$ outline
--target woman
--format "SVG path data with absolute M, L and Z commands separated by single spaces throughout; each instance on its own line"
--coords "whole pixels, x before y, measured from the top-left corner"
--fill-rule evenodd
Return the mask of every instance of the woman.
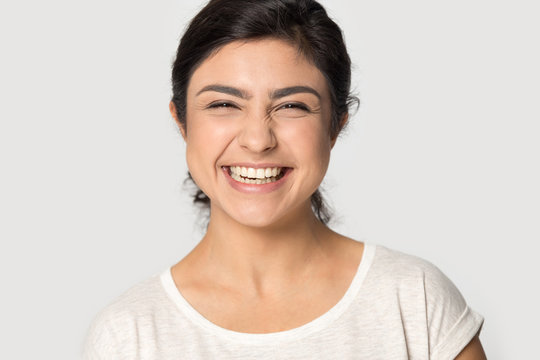
M 478 337 L 483 318 L 468 308 L 457 289 L 436 267 L 420 259 L 381 247 L 362 243 L 337 234 L 325 225 L 329 218 L 318 190 L 327 169 L 332 148 L 348 117 L 348 109 L 355 99 L 350 96 L 350 61 L 339 28 L 316 1 L 305 0 L 211 0 L 192 21 L 180 43 L 173 69 L 173 97 L 169 107 L 186 143 L 186 155 L 190 175 L 200 190 L 194 200 L 209 206 L 210 216 L 206 234 L 192 252 L 162 275 L 137 285 L 104 310 L 97 318 L 88 337 L 85 353 L 87 359 L 313 359 L 485 359 Z

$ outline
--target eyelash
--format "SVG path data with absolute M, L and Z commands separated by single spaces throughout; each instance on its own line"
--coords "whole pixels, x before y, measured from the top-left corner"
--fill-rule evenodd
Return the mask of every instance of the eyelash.
M 304 105 L 299 103 L 286 103 L 286 104 L 279 106 L 277 109 L 299 109 L 308 112 L 310 111 L 307 106 Z
M 287 103 L 276 107 L 276 110 L 285 109 L 299 109 L 303 111 L 310 112 L 309 108 L 306 106 L 302 104 L 298 103 Z M 211 104 L 207 107 L 210 109 L 227 108 L 239 108 L 238 106 L 234 104 L 229 102 L 220 101 Z
M 224 108 L 237 108 L 239 107 L 231 103 L 222 101 L 218 101 L 220 102 L 211 103 L 208 107 L 209 109 Z

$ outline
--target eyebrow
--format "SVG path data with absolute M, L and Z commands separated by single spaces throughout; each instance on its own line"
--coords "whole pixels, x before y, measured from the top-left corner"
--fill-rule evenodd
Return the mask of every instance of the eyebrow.
M 273 100 L 277 99 L 290 95 L 300 93 L 309 93 L 315 95 L 319 100 L 321 99 L 321 95 L 314 89 L 310 87 L 306 86 L 294 86 L 290 87 L 285 87 L 287 88 L 278 89 L 272 92 L 271 97 Z
M 216 84 L 212 84 L 212 85 L 205 86 L 204 88 L 199 91 L 196 95 L 197 96 L 204 92 L 211 91 L 223 93 L 227 94 L 244 99 L 247 99 L 251 97 L 245 91 L 233 87 Z
M 289 95 L 300 93 L 309 93 L 315 95 L 320 101 L 321 95 L 316 90 L 308 86 L 293 86 L 289 87 L 277 89 L 271 92 L 270 97 L 273 100 L 288 96 Z M 217 84 L 213 84 L 206 86 L 197 93 L 196 96 L 199 96 L 201 93 L 211 91 L 223 93 L 231 95 L 239 98 L 246 99 L 252 98 L 246 91 L 234 87 Z

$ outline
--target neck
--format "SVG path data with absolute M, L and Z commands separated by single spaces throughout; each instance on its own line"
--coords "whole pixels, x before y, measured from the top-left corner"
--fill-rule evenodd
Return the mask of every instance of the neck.
M 274 294 L 289 286 L 293 287 L 298 283 L 306 280 L 306 276 L 311 273 L 311 269 L 326 256 L 330 238 L 335 234 L 315 217 L 309 205 L 275 225 L 264 227 L 254 227 L 246 226 L 235 221 L 219 211 L 212 211 L 211 217 L 207 233 L 194 251 L 194 255 L 199 259 L 212 277 L 225 286 L 233 288 L 241 288 L 246 292 L 259 296 L 267 296 L 264 294 Z

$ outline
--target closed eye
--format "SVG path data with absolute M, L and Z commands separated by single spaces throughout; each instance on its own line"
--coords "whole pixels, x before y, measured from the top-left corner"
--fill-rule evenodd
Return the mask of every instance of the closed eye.
M 277 106 L 275 111 L 283 112 L 284 116 L 286 114 L 294 115 L 292 114 L 299 115 L 301 114 L 304 115 L 307 113 L 311 113 L 312 112 L 310 108 L 304 104 L 302 103 L 284 103 L 286 104 L 279 105 Z
M 229 109 L 238 108 L 238 106 L 230 102 L 224 101 L 219 101 L 211 103 L 206 107 L 209 109 Z
M 306 105 L 299 103 L 288 103 L 279 107 L 278 110 L 281 109 L 286 109 L 284 110 L 291 109 L 297 109 L 305 111 L 309 111 L 308 107 Z

